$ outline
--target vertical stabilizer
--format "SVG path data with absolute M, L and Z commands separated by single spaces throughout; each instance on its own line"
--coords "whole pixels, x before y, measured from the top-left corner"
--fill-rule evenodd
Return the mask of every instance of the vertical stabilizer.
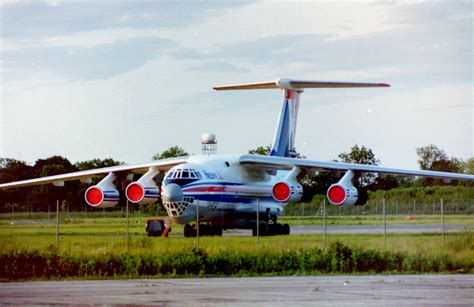
M 290 157 L 295 157 L 296 153 L 294 145 L 296 132 L 296 126 L 299 107 L 300 91 L 284 89 L 284 97 L 280 114 L 270 154 L 271 156 Z
M 294 146 L 299 103 L 300 96 L 304 88 L 354 88 L 377 87 L 389 87 L 389 85 L 384 83 L 363 83 L 341 82 L 313 81 L 301 80 L 279 79 L 275 81 L 219 86 L 212 88 L 215 90 L 245 90 L 268 89 L 282 89 L 284 93 L 284 98 L 282 107 L 279 118 L 277 127 L 270 154 L 271 156 L 290 157 L 296 157 L 296 152 Z

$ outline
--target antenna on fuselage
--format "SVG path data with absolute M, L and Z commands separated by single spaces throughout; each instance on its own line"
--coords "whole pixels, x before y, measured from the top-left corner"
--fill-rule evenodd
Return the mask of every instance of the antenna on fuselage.
M 215 134 L 211 133 L 204 133 L 201 137 L 201 142 L 202 146 L 201 147 L 202 151 L 202 155 L 215 155 L 217 152 L 217 142 Z

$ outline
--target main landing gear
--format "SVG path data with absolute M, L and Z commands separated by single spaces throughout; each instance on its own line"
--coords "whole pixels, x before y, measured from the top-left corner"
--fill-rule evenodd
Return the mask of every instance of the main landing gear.
M 259 236 L 266 236 L 285 235 L 289 235 L 290 233 L 290 226 L 287 224 L 272 223 L 272 224 L 265 222 L 261 222 L 259 226 L 258 233 L 259 231 Z M 253 236 L 257 236 L 257 229 L 255 226 L 252 230 L 252 232 Z
M 263 236 L 286 235 L 290 235 L 290 226 L 287 224 L 281 224 L 277 223 L 277 215 L 270 215 L 270 208 L 267 208 L 265 216 L 263 220 L 259 222 L 259 226 L 258 233 L 259 236 Z M 255 224 L 252 230 L 253 236 L 257 236 L 257 228 Z
M 223 232 L 223 231 L 222 227 L 216 225 L 204 224 L 200 224 L 199 227 L 199 236 L 222 236 Z M 195 224 L 194 225 L 186 224 L 184 227 L 184 236 L 187 237 L 196 237 L 197 235 L 197 228 Z

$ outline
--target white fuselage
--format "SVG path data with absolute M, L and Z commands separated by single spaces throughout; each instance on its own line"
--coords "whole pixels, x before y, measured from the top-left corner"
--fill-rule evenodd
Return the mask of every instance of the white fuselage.
M 238 164 L 238 155 L 203 156 L 191 156 L 186 163 L 175 166 L 168 171 L 162 183 L 162 188 L 171 183 L 175 183 L 182 187 L 183 202 L 163 202 L 168 214 L 176 223 L 185 224 L 196 220 L 198 213 L 200 222 L 208 222 L 229 227 L 250 228 L 256 218 L 257 210 L 263 215 L 274 216 L 280 216 L 286 203 L 276 201 L 272 195 L 272 188 L 282 177 L 286 171 L 281 171 L 275 175 L 271 175 L 262 169 L 248 169 Z

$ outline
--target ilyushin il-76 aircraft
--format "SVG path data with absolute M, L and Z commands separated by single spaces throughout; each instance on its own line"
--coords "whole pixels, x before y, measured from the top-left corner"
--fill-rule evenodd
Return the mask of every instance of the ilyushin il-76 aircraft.
M 166 159 L 135 165 L 127 165 L 96 169 L 2 184 L 0 188 L 12 188 L 51 183 L 57 186 L 63 186 L 65 181 L 76 180 L 91 182 L 91 177 L 104 177 L 99 183 L 88 188 L 85 193 L 85 200 L 89 206 L 100 208 L 109 208 L 117 205 L 121 195 L 118 187 L 133 174 L 142 174 L 139 179 L 128 184 L 125 190 L 125 196 L 131 203 L 142 204 L 152 204 L 160 199 L 173 223 L 184 224 L 184 236 L 189 237 L 196 236 L 198 226 L 201 235 L 222 235 L 223 229 L 253 229 L 253 235 L 259 228 L 260 235 L 289 235 L 290 225 L 277 223 L 287 204 L 309 200 L 313 197 L 308 189 L 301 184 L 301 179 L 307 174 L 331 171 L 344 173 L 341 179 L 330 186 L 327 191 L 327 197 L 330 203 L 336 206 L 363 205 L 367 200 L 367 195 L 357 186 L 357 178 L 364 173 L 394 174 L 410 176 L 421 176 L 446 179 L 474 180 L 474 175 L 418 170 L 409 170 L 370 165 L 316 161 L 298 158 L 294 145 L 297 120 L 301 94 L 305 88 L 344 88 L 389 87 L 386 83 L 363 83 L 329 82 L 279 79 L 275 81 L 213 87 L 217 91 L 234 90 L 280 89 L 283 93 L 283 101 L 271 150 L 268 156 L 246 154 L 240 155 L 196 155 Z

